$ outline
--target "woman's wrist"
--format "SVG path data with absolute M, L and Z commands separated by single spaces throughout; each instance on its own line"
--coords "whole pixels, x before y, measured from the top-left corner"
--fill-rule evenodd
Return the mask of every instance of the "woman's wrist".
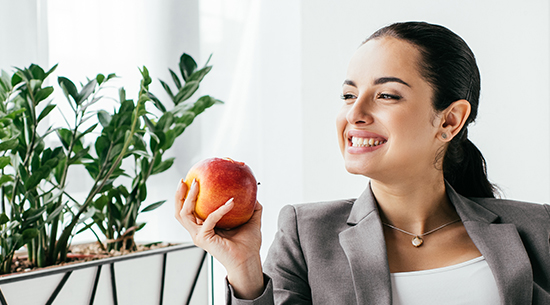
M 227 280 L 232 287 L 235 293 L 235 297 L 242 299 L 252 300 L 262 295 L 265 286 L 263 273 L 260 256 L 259 255 L 248 260 L 237 268 L 231 270 L 227 270 Z

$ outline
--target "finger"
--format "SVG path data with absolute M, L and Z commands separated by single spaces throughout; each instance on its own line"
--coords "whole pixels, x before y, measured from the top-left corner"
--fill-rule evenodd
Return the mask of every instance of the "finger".
M 197 234 L 199 229 L 199 225 L 201 225 L 197 223 L 197 218 L 194 213 L 195 204 L 198 192 L 198 183 L 194 180 L 191 185 L 184 201 L 183 200 L 183 205 L 181 209 L 177 218 L 180 222 L 191 234 L 193 236 Z
M 202 228 L 204 232 L 206 232 L 214 229 L 216 225 L 220 220 L 226 214 L 233 209 L 234 205 L 234 198 L 231 198 L 223 205 L 210 214 L 209 215 L 203 223 Z
M 176 218 L 178 218 L 182 209 L 186 194 L 187 194 L 188 189 L 186 183 L 184 183 L 183 179 L 180 179 L 177 188 L 175 195 L 175 212 Z
M 193 215 L 194 217 L 194 213 L 197 196 L 199 192 L 199 186 L 196 180 L 194 179 L 191 184 L 191 186 L 185 199 L 183 206 L 182 212 L 186 215 Z
M 254 212 L 250 220 L 248 221 L 251 223 L 261 223 L 261 216 L 263 211 L 263 207 L 257 200 L 255 205 Z

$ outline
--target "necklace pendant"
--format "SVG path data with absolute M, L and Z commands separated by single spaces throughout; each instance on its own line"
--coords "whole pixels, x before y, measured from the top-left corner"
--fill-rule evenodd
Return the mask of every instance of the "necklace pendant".
M 419 247 L 423 244 L 423 239 L 421 237 L 417 236 L 415 236 L 412 240 L 412 244 L 413 246 L 418 248 Z

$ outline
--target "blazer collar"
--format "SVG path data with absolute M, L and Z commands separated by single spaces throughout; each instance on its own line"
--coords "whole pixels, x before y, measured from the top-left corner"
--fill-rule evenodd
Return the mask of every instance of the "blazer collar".
M 446 188 L 448 196 L 465 226 L 467 232 L 476 246 L 485 258 L 496 280 L 502 304 L 531 304 L 532 290 L 533 276 L 529 259 L 515 225 L 499 223 L 499 216 L 474 201 L 460 195 L 447 183 Z M 376 299 L 376 304 L 391 304 L 391 283 L 386 248 L 381 220 L 378 212 L 377 203 L 369 183 L 367 188 L 355 202 L 350 212 L 347 222 L 351 227 L 341 232 L 339 236 L 341 245 L 348 259 L 352 274 L 356 297 L 358 304 L 367 304 Z
M 391 284 L 389 268 L 387 260 L 387 254 L 381 220 L 379 216 L 376 201 L 370 187 L 370 182 L 368 187 L 353 205 L 349 216 L 347 222 L 351 227 L 343 231 L 339 235 L 339 240 L 350 266 L 357 304 L 370 304 L 391 305 Z
M 499 216 L 476 202 L 460 195 L 447 183 L 447 195 L 454 206 L 461 219 L 468 234 L 489 265 L 497 283 L 502 304 L 532 304 L 533 275 L 529 258 L 515 224 L 509 223 L 501 223 Z

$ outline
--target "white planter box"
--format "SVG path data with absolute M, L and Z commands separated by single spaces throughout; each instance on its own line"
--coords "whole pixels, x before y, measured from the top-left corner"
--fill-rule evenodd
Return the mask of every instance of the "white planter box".
M 209 300 L 208 269 L 206 254 L 203 250 L 192 245 L 186 244 L 151 250 L 110 258 L 64 266 L 47 268 L 20 274 L 8 275 L 0 278 L 0 304 L 19 305 L 49 304 L 62 305 L 103 305 L 192 304 L 207 305 Z

